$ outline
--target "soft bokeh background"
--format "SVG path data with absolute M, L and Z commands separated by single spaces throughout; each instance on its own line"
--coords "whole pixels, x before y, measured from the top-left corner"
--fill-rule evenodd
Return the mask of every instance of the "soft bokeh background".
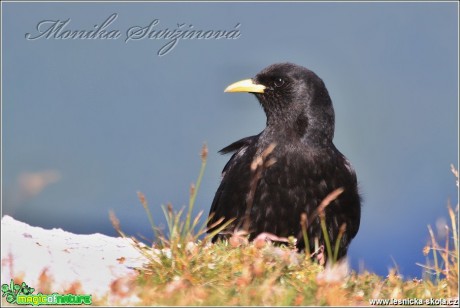
M 428 239 L 427 224 L 442 226 L 447 216 L 447 201 L 457 204 L 457 190 L 449 164 L 458 162 L 458 4 L 452 3 L 3 3 L 2 97 L 3 155 L 2 212 L 30 224 L 82 233 L 99 232 L 116 235 L 107 217 L 110 208 L 119 216 L 125 233 L 152 237 L 150 226 L 136 195 L 137 190 L 146 194 L 158 223 L 164 225 L 160 205 L 170 202 L 178 209 L 188 203 L 189 185 L 196 180 L 200 165 L 199 155 L 202 144 L 206 142 L 210 150 L 207 170 L 197 200 L 197 210 L 208 211 L 220 178 L 220 172 L 229 157 L 218 155 L 217 151 L 237 139 L 260 132 L 265 126 L 265 115 L 253 96 L 246 94 L 224 94 L 223 89 L 232 82 L 253 76 L 264 67 L 275 62 L 290 61 L 311 68 L 325 81 L 334 102 L 336 113 L 336 145 L 351 161 L 356 169 L 364 198 L 361 228 L 350 249 L 350 260 L 355 270 L 364 268 L 385 275 L 395 263 L 406 277 L 421 276 L 422 269 L 414 263 L 425 262 L 422 250 Z M 168 41 L 147 39 L 124 43 L 125 31 L 132 26 L 147 26 L 153 19 L 160 19 L 159 29 L 176 29 L 178 23 L 192 24 L 195 29 L 213 30 L 232 29 L 240 22 L 241 37 L 234 40 L 181 40 L 173 51 L 160 58 L 156 52 Z M 121 30 L 122 37 L 117 40 L 59 40 L 53 39 L 25 40 L 25 33 L 36 33 L 37 23 L 43 20 L 71 20 L 67 30 L 90 30 L 113 13 L 119 16 L 107 30 Z

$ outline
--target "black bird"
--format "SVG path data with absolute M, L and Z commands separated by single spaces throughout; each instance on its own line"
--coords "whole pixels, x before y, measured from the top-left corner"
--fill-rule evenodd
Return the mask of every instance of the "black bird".
M 255 94 L 267 116 L 266 128 L 258 135 L 247 137 L 235 142 L 221 150 L 221 154 L 234 153 L 223 169 L 221 183 L 215 195 L 210 211 L 210 219 L 208 223 L 208 233 L 216 229 L 215 224 L 219 219 L 224 218 L 223 222 L 234 219 L 225 230 L 214 236 L 213 242 L 238 230 L 248 231 L 250 241 L 263 232 L 286 238 L 290 236 L 297 238 L 297 248 L 302 251 L 305 247 L 302 229 L 302 223 L 307 233 L 310 253 L 319 247 L 327 248 L 321 226 L 321 217 L 325 218 L 328 237 L 333 248 L 341 232 L 337 259 L 345 256 L 350 243 L 357 233 L 360 224 L 361 199 L 358 191 L 356 174 L 349 161 L 333 144 L 335 115 L 331 99 L 324 83 L 315 73 L 301 66 L 290 63 L 271 64 L 252 79 L 242 80 L 227 87 L 224 92 L 247 92 Z M 320 205 L 324 199 L 334 191 L 338 196 L 325 207 Z

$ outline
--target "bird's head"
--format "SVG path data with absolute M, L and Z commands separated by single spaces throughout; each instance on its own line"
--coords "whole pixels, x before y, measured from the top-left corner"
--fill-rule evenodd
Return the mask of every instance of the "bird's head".
M 287 132 L 296 134 L 306 142 L 317 144 L 328 144 L 332 141 L 334 133 L 334 112 L 331 99 L 324 83 L 315 73 L 301 66 L 290 63 L 278 63 L 264 69 L 253 78 L 240 81 L 232 84 L 226 88 L 224 92 L 247 92 L 255 94 L 267 115 L 267 128 L 282 132 Z

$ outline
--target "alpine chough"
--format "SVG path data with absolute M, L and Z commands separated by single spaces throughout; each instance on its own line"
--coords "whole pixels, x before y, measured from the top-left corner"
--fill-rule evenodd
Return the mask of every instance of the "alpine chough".
M 240 81 L 227 87 L 224 92 L 249 92 L 255 95 L 265 112 L 267 120 L 265 129 L 257 135 L 241 139 L 220 150 L 221 154 L 234 153 L 222 171 L 222 179 L 212 203 L 208 225 L 208 232 L 216 231 L 216 224 L 219 220 L 230 224 L 213 237 L 213 242 L 221 238 L 225 238 L 238 230 L 247 231 L 250 241 L 262 233 L 274 235 L 279 238 L 295 237 L 297 249 L 304 250 L 305 243 L 309 243 L 308 250 L 313 253 L 319 249 L 325 250 L 326 244 L 321 224 L 322 218 L 325 223 L 330 244 L 333 248 L 339 239 L 337 258 L 345 257 L 350 243 L 357 233 L 360 225 L 361 199 L 358 191 L 356 174 L 350 162 L 333 144 L 335 117 L 331 99 L 324 83 L 315 73 L 301 66 L 290 63 L 279 63 L 267 67 L 253 78 Z M 306 232 L 308 241 L 303 240 Z

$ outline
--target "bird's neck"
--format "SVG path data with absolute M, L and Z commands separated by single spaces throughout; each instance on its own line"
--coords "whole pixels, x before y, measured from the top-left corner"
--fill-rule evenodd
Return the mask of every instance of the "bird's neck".
M 302 144 L 311 148 L 320 148 L 329 147 L 333 142 L 333 131 L 312 127 L 308 127 L 304 130 L 295 125 L 285 125 L 278 123 L 267 123 L 267 126 L 262 133 L 261 138 L 268 143 L 286 144 L 292 145 L 294 143 Z
M 292 118 L 274 117 L 267 115 L 267 125 L 263 133 L 267 138 L 276 141 L 283 141 L 291 143 L 297 141 L 311 147 L 327 147 L 332 144 L 334 133 L 334 121 L 333 117 L 308 117 L 301 114 Z

